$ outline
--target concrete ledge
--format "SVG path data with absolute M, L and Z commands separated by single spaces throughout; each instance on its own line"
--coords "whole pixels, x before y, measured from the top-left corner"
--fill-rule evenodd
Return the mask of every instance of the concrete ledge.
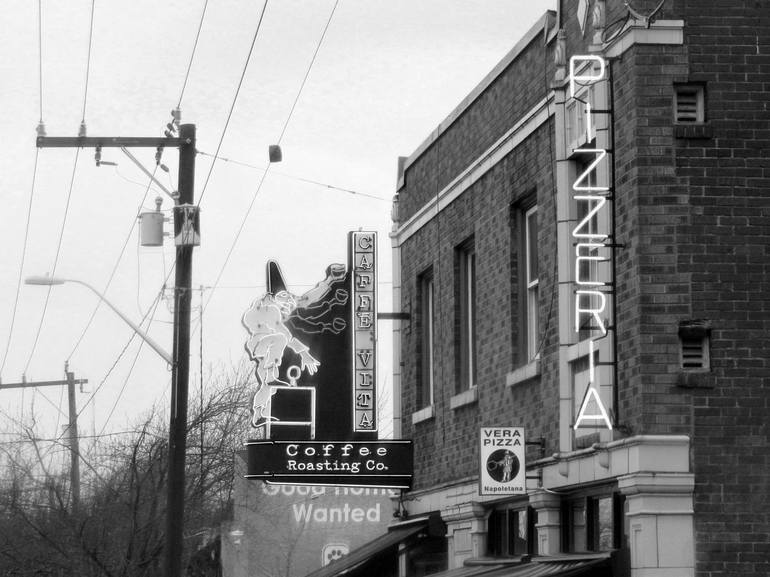
M 707 123 L 697 123 L 695 124 L 674 124 L 674 134 L 675 138 L 704 139 L 709 139 L 713 137 L 713 127 Z
M 682 45 L 684 41 L 684 20 L 661 20 L 651 23 L 649 28 L 640 25 L 628 27 L 606 47 L 604 55 L 607 58 L 617 58 L 635 45 Z
M 618 486 L 622 493 L 626 495 L 663 493 L 670 494 L 691 494 L 694 489 L 694 475 L 690 473 L 667 473 L 642 472 L 624 476 L 618 478 Z M 687 513 L 693 513 L 691 505 Z
M 514 370 L 506 375 L 506 386 L 511 387 L 530 380 L 540 376 L 541 372 L 541 364 L 539 357 Z
M 555 454 L 550 458 L 539 461 L 543 472 L 543 486 L 550 489 L 580 485 L 648 471 L 654 475 L 670 473 L 690 473 L 689 451 L 690 445 L 689 437 L 681 435 L 640 435 L 606 443 L 596 443 L 592 447 L 576 451 Z
M 551 19 L 556 15 L 552 12 L 546 12 L 529 30 L 490 72 L 482 80 L 429 135 L 427 139 L 423 141 L 411 155 L 399 161 L 400 178 L 398 180 L 397 191 L 404 187 L 403 176 L 406 170 L 448 129 L 479 97 L 525 50 L 530 43 L 539 38 L 548 27 Z
M 476 182 L 487 172 L 495 166 L 508 154 L 527 139 L 541 125 L 547 121 L 554 112 L 551 104 L 554 94 L 550 94 L 522 116 L 520 120 L 504 135 L 457 176 L 434 197 L 419 209 L 405 222 L 401 223 L 391 235 L 393 248 L 399 247 Z
M 412 413 L 411 418 L 412 424 L 416 424 L 433 419 L 434 415 L 433 405 L 430 405 L 420 410 Z
M 475 386 L 461 393 L 450 398 L 450 408 L 453 410 L 457 409 L 461 407 L 476 403 L 478 400 L 478 387 Z

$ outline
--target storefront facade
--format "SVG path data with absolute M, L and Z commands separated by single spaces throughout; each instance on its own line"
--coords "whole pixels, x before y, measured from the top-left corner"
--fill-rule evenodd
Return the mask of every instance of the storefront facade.
M 401 160 L 393 214 L 394 300 L 410 317 L 395 324 L 396 434 L 415 442 L 415 486 L 396 503 L 402 521 L 438 514 L 447 530 L 426 546 L 399 548 L 399 575 L 570 575 L 695 576 L 767 571 L 770 514 L 766 505 L 770 483 L 765 416 L 770 395 L 762 383 L 770 376 L 769 166 L 770 118 L 767 101 L 770 25 L 756 3 L 591 1 L 561 2 L 557 13 L 548 12 L 411 156 Z M 480 429 L 520 426 L 526 440 L 526 493 L 484 493 Z

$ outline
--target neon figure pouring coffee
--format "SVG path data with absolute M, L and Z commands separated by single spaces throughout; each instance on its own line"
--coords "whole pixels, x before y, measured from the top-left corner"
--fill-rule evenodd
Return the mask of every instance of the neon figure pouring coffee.
M 338 334 L 348 326 L 343 315 L 336 315 L 334 309 L 344 307 L 348 299 L 348 291 L 332 286 L 345 278 L 345 265 L 332 265 L 327 268 L 326 277 L 303 295 L 297 297 L 287 290 L 277 263 L 269 261 L 267 267 L 267 293 L 253 302 L 241 319 L 250 336 L 244 347 L 256 365 L 255 374 L 259 385 L 253 400 L 253 415 L 252 422 L 255 427 L 261 419 L 272 418 L 266 413 L 267 405 L 275 391 L 269 385 L 295 386 L 304 371 L 310 376 L 316 373 L 321 363 L 312 354 L 309 348 L 295 333 L 315 334 L 326 332 Z M 287 347 L 299 356 L 299 366 L 292 365 L 287 371 L 287 381 L 281 380 L 280 373 Z

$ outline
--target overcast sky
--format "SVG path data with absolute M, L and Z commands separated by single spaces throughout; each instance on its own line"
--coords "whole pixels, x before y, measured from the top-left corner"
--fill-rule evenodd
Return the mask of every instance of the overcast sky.
M 0 197 L 2 201 L 0 300 L 0 349 L 3 383 L 62 379 L 65 359 L 76 377 L 90 381 L 78 395 L 81 435 L 122 431 L 138 421 L 154 403 L 166 410 L 171 375 L 162 359 L 137 338 L 128 344 L 132 330 L 104 305 L 85 330 L 98 299 L 84 287 L 72 284 L 51 288 L 21 285 L 17 295 L 18 278 L 49 273 L 90 283 L 135 322 L 152 318 L 147 333 L 170 352 L 172 314 L 164 301 L 153 305 L 174 260 L 173 242 L 161 248 L 139 247 L 136 213 L 154 209 L 156 196 L 165 196 L 118 149 L 104 149 L 102 159 L 119 165 L 95 167 L 94 150 L 41 149 L 36 159 L 35 130 L 42 116 L 48 136 L 76 136 L 84 113 L 88 136 L 160 136 L 181 96 L 182 121 L 197 125 L 196 200 L 201 198 L 202 245 L 195 250 L 193 271 L 195 331 L 193 335 L 191 388 L 196 390 L 202 345 L 204 372 L 220 372 L 241 361 L 246 334 L 239 321 L 249 304 L 264 292 L 265 260 L 278 258 L 289 286 L 299 293 L 322 278 L 327 264 L 346 261 L 346 232 L 360 228 L 379 231 L 380 310 L 391 311 L 390 201 L 395 191 L 397 156 L 408 156 L 548 9 L 555 9 L 556 0 L 338 0 L 280 0 L 269 1 L 247 68 L 246 63 L 263 4 L 245 0 L 209 1 L 186 85 L 185 80 L 205 1 L 114 0 L 94 3 L 90 64 L 87 71 L 92 2 L 88 0 L 53 1 L 5 0 L 0 38 Z M 18 434 L 20 420 L 36 415 L 38 436 L 60 435 L 68 402 L 63 387 L 0 391 L 0 432 Z M 381 323 L 380 388 L 390 388 L 390 323 Z M 177 150 L 166 150 L 161 160 L 171 171 L 156 173 L 167 188 L 176 190 Z M 280 141 L 284 162 L 272 166 L 260 188 L 269 145 Z M 133 154 L 151 171 L 155 165 L 154 150 L 134 149 Z M 289 115 L 332 11 L 330 24 L 294 109 Z M 202 341 L 198 326 L 200 303 L 204 302 Z M 246 73 L 236 100 L 236 89 L 245 67 Z M 219 143 L 221 160 L 211 162 Z M 164 197 L 163 210 L 171 209 L 170 199 Z

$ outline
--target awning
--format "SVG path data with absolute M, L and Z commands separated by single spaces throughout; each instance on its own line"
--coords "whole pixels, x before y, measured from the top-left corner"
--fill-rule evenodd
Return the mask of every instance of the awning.
M 482 564 L 472 564 L 459 568 L 431 575 L 431 577 L 612 577 L 611 563 L 609 555 L 579 555 L 573 556 L 565 555 L 556 557 L 536 557 L 527 563 L 505 564 L 486 563 Z
M 422 531 L 428 531 L 429 519 L 426 517 L 394 526 L 388 532 L 358 548 L 341 558 L 307 575 L 306 577 L 334 577 L 347 575 L 359 568 L 363 569 L 363 564 L 375 562 L 384 555 L 388 554 L 397 555 L 398 544 Z

